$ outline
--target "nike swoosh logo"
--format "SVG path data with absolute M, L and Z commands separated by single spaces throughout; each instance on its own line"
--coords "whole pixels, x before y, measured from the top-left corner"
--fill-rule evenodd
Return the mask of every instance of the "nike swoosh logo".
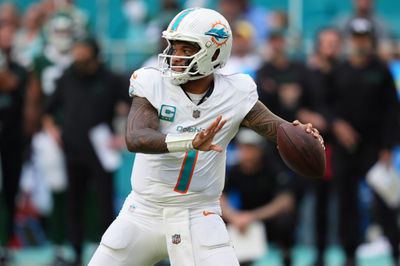
M 206 216 L 213 214 L 216 214 L 213 212 L 209 212 L 203 211 L 203 215 Z

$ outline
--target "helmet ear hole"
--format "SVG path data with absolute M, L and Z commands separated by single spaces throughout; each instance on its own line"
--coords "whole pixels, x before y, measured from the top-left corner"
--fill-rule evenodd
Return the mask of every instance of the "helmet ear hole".
M 215 52 L 213 56 L 212 57 L 212 61 L 213 63 L 216 59 L 217 60 L 218 57 L 220 53 L 220 48 L 218 48 Z

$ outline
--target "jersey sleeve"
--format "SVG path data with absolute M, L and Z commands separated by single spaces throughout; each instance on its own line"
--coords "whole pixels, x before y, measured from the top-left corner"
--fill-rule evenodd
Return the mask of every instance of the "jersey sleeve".
M 141 97 L 143 97 L 149 99 L 153 93 L 154 85 L 154 75 L 157 70 L 150 68 L 141 68 L 137 70 L 131 75 L 130 81 L 129 92 L 130 97 L 136 96 Z
M 129 96 L 131 97 L 136 96 L 141 97 L 145 97 L 146 93 L 145 92 L 145 83 L 144 85 L 145 76 L 146 76 L 143 70 L 144 69 L 139 69 L 135 71 L 134 71 L 130 78 L 129 92 Z
M 240 84 L 241 88 L 240 89 L 242 92 L 242 97 L 243 97 L 240 105 L 241 107 L 241 112 L 244 118 L 247 114 L 254 106 L 258 100 L 258 95 L 256 83 L 254 81 L 250 76 L 246 74 L 242 74 L 242 78 Z

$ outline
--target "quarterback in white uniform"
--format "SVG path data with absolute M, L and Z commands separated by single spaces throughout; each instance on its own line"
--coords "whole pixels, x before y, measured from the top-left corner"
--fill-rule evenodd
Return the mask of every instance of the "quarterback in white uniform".
M 227 75 L 217 74 L 215 70 L 224 66 L 230 54 L 232 43 L 232 32 L 226 19 L 216 11 L 202 8 L 191 8 L 182 11 L 173 19 L 163 34 L 169 45 L 163 53 L 159 55 L 159 69 L 143 68 L 133 72 L 129 93 L 133 98 L 126 133 L 127 148 L 136 155 L 131 177 L 132 191 L 126 200 L 119 215 L 104 234 L 100 244 L 89 264 L 93 266 L 113 265 L 124 266 L 150 266 L 165 258 L 169 258 L 172 266 L 230 266 L 239 265 L 222 219 L 219 201 L 224 184 L 225 174 L 226 148 L 241 126 L 249 127 L 261 135 L 275 142 L 278 124 L 288 123 L 271 113 L 258 99 L 256 84 L 248 75 L 241 74 Z M 304 125 L 295 120 L 294 125 L 302 126 L 309 133 L 323 141 L 318 132 L 310 124 Z

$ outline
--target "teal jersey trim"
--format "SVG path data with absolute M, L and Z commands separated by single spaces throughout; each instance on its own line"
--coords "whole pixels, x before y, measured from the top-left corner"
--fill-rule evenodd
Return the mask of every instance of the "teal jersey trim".
M 183 161 L 181 170 L 179 178 L 174 190 L 177 192 L 182 193 L 186 193 L 190 184 L 198 156 L 198 152 L 196 149 L 195 151 L 191 151 L 186 153 L 184 161 Z

